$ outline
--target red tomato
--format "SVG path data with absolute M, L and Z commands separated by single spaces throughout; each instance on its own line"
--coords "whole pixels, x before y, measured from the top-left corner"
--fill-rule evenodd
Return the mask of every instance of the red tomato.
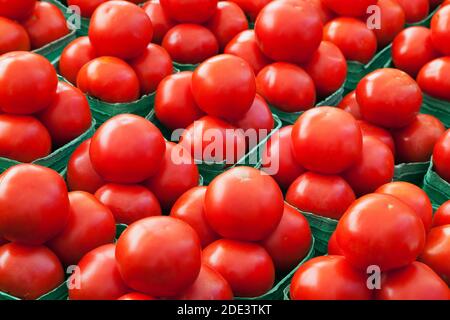
M 386 271 L 405 266 L 413 262 L 422 251 L 425 243 L 425 230 L 422 221 L 414 210 L 400 200 L 390 195 L 378 194 L 369 194 L 355 201 L 340 220 L 336 230 L 337 243 L 345 256 L 353 266 L 364 270 L 371 265 L 378 265 L 382 271 Z M 382 220 L 382 227 L 379 226 Z
M 382 274 L 381 283 L 381 290 L 376 290 L 376 300 L 446 300 L 450 299 L 450 291 L 445 283 L 433 270 L 423 263 L 418 262 L 415 262 L 401 269 L 395 270 Z
M 258 74 L 259 71 L 267 65 L 271 63 L 271 60 L 264 55 L 260 49 L 257 43 L 255 35 L 254 30 L 245 30 L 234 37 L 227 45 L 224 50 L 224 53 L 234 55 L 240 57 L 249 63 L 253 69 L 255 74 Z
M 433 227 L 443 226 L 449 224 L 450 224 L 450 200 L 440 206 L 438 210 L 435 212 L 433 222 Z
M 45 126 L 40 121 L 33 117 L 29 116 L 20 116 L 4 114 L 0 114 L 0 156 L 6 158 L 22 162 L 28 163 L 46 156 L 51 152 L 52 144 L 51 138 L 49 133 Z
M 362 136 L 361 131 L 355 119 L 349 114 L 339 109 L 330 107 L 320 107 L 311 109 L 302 114 L 296 122 L 292 130 L 292 137 L 294 154 L 298 162 L 306 169 L 320 173 L 327 174 L 338 174 L 353 165 L 360 158 L 362 150 Z
M 295 63 L 303 63 L 309 60 L 318 48 L 322 39 L 322 30 L 323 26 L 319 12 L 314 6 L 306 2 L 286 1 L 273 1 L 262 9 L 255 24 L 255 32 L 258 43 L 264 54 L 270 58 L 277 61 L 283 61 Z
M 430 6 L 431 8 L 435 8 L 442 4 L 443 7 L 445 5 L 448 4 L 449 0 L 444 1 L 442 0 L 429 0 Z
M 264 294 L 272 288 L 275 280 L 275 270 L 273 262 L 267 251 L 261 246 L 257 244 L 249 242 L 243 242 L 226 239 L 222 239 L 214 242 L 204 249 L 202 255 L 203 263 L 220 273 L 228 282 L 235 296 L 240 297 L 256 297 Z
M 14 243 L 10 243 L 0 247 L 0 290 L 5 293 L 12 295 L 18 298 L 29 300 L 33 300 L 47 293 L 62 284 L 64 280 L 64 271 L 59 260 L 54 253 L 44 246 L 27 246 Z
M 226 54 L 216 56 L 207 60 L 198 67 L 194 72 L 192 79 L 192 89 L 195 101 L 202 110 L 212 116 L 223 118 L 230 121 L 239 120 L 250 108 L 254 100 L 256 92 L 256 83 L 253 71 L 249 64 L 241 58 L 231 55 Z
M 35 165 L 26 164 L 22 164 L 11 167 L 3 173 L 0 183 L 0 233 L 6 240 L 32 245 L 39 245 L 53 238 L 63 230 L 69 218 L 69 201 L 66 187 L 63 178 L 56 172 L 47 168 Z M 20 201 L 20 199 L 26 199 L 26 201 Z
M 80 90 L 67 83 L 60 81 L 58 84 L 57 92 L 56 96 L 51 105 L 38 115 L 39 118 L 49 131 L 53 142 L 57 146 L 61 146 L 68 143 L 82 134 L 91 127 L 92 117 L 89 105 L 87 99 Z
M 450 7 L 444 5 L 433 17 L 431 21 L 431 37 L 434 47 L 444 55 L 450 55 Z
M 189 126 L 183 133 L 180 140 L 180 145 L 187 150 L 194 159 L 206 162 L 224 162 L 227 164 L 234 164 L 246 154 L 246 139 L 243 131 L 228 123 L 217 118 L 209 116 L 204 116 Z
M 450 264 L 448 263 L 450 260 L 450 225 L 445 225 L 433 228 L 428 234 L 426 242 L 425 247 L 420 257 L 420 260 L 432 269 L 445 281 L 450 285 Z
M 171 58 L 165 49 L 155 44 L 149 44 L 144 53 L 139 57 L 129 61 L 130 65 L 135 71 L 140 83 L 141 91 L 141 95 L 149 94 L 154 92 L 161 81 L 167 76 L 171 75 L 173 72 L 173 67 Z
M 220 235 L 225 238 L 244 241 L 259 241 L 264 239 L 274 231 L 282 218 L 284 205 L 283 195 L 275 181 L 269 176 L 256 169 L 248 167 L 236 167 L 225 172 L 218 176 L 209 184 L 205 199 L 205 216 L 210 226 Z
M 0 246 L 1 246 L 8 243 L 8 241 L 1 237 L 0 238 Z
M 257 17 L 260 12 L 266 5 L 272 1 L 273 0 L 229 0 L 232 2 L 236 3 L 245 13 L 250 19 L 251 21 L 255 21 Z
M 49 247 L 54 251 L 64 265 L 68 266 L 77 264 L 86 253 L 104 244 L 113 243 L 116 233 L 116 228 L 113 213 L 92 195 L 86 192 L 77 191 L 69 193 L 70 208 L 69 219 L 67 224 L 63 230 L 54 238 L 48 242 Z
M 169 17 L 167 13 L 163 10 L 162 6 L 158 0 L 151 0 L 146 2 L 142 8 L 150 18 L 153 26 L 153 32 L 154 30 L 152 41 L 155 43 L 160 44 L 162 41 L 165 35 L 175 24 Z
M 66 178 L 69 190 L 74 191 L 84 191 L 94 194 L 105 182 L 94 169 L 90 160 L 89 151 L 91 140 L 90 138 L 78 146 L 71 156 L 68 162 Z
M 278 109 L 287 112 L 296 112 L 308 110 L 314 106 L 316 101 L 316 88 L 313 80 L 309 74 L 303 69 L 293 64 L 282 62 L 277 62 L 264 67 L 258 74 L 256 80 L 257 88 L 257 92 L 261 95 L 272 105 Z
M 59 62 L 59 68 L 60 74 L 73 84 L 76 84 L 77 76 L 80 70 L 84 65 L 97 57 L 95 50 L 90 42 L 89 38 L 87 36 L 78 38 L 73 41 L 67 46 L 66 46 L 61 55 Z
M 341 51 L 347 60 L 360 62 L 360 63 L 365 64 L 369 62 L 374 56 L 377 50 L 377 39 L 373 30 L 368 29 L 365 23 L 355 18 L 345 17 L 339 17 L 332 20 L 325 25 L 323 32 L 324 34 L 323 39 L 334 43 Z M 352 35 L 351 37 L 347 36 L 350 34 Z
M 123 185 L 110 183 L 105 185 L 96 191 L 95 196 L 98 200 L 111 210 L 117 224 L 118 223 L 129 225 L 134 222 L 147 217 L 161 215 L 161 209 L 158 201 L 154 194 L 144 187 L 137 185 Z
M 323 24 L 325 24 L 329 21 L 333 19 L 335 15 L 335 13 L 328 8 L 324 3 L 322 0 L 300 0 L 307 2 L 313 6 L 317 9 L 321 17 Z
M 420 26 L 416 26 L 405 29 L 397 35 L 392 45 L 392 55 L 393 63 L 397 68 L 407 72 L 411 77 L 416 77 L 423 66 L 439 56 L 439 54 L 434 47 L 431 40 L 431 32 L 428 28 Z
M 422 94 L 420 89 L 416 82 L 412 78 L 402 71 L 395 69 L 386 68 L 374 71 L 363 78 L 359 83 L 356 90 L 356 96 L 363 119 L 379 126 L 390 128 L 401 128 L 406 126 L 411 123 L 419 112 L 422 102 Z
M 77 87 L 86 94 L 94 97 L 106 102 L 113 103 L 123 103 L 135 101 L 140 97 L 140 86 L 138 77 L 134 70 L 124 61 L 114 57 L 99 57 L 85 64 L 80 70 L 77 77 Z
M 211 228 L 206 220 L 204 209 L 204 204 L 207 187 L 202 186 L 198 186 L 187 191 L 177 199 L 170 212 L 170 216 L 180 219 L 187 223 L 196 231 L 201 243 L 202 247 L 205 247 L 220 237 Z
M 210 30 L 203 26 L 195 24 L 179 24 L 170 29 L 163 38 L 162 45 L 167 51 L 175 62 L 186 64 L 195 64 L 200 63 L 207 59 L 216 55 L 219 50 L 219 46 L 217 40 L 214 35 Z
M 223 276 L 218 272 L 204 264 L 202 264 L 200 272 L 198 277 L 192 285 L 182 294 L 175 299 L 180 300 L 233 300 L 233 293 L 230 286 Z
M 19 1 L 15 0 L 0 0 L 0 16 L 2 16 L 14 20 L 20 20 L 18 21 L 24 20 L 31 16 L 34 10 L 37 0 L 23 0 Z
M 0 107 L 2 111 L 6 113 L 23 114 L 32 114 L 48 107 L 55 97 L 58 80 L 57 75 L 55 70 L 48 60 L 41 56 L 33 53 L 23 52 L 12 52 L 0 56 Z
M 99 247 L 89 252 L 82 258 L 78 264 L 79 271 L 74 273 L 69 280 L 69 300 L 114 300 L 119 298 L 130 291 L 125 284 L 120 275 L 115 256 L 116 245 L 112 244 L 108 244 Z
M 384 185 L 377 189 L 376 193 L 386 194 L 391 195 L 397 198 L 412 208 L 421 219 L 424 225 L 426 233 L 430 230 L 432 222 L 433 214 L 433 210 L 431 202 L 426 193 L 420 188 L 410 183 L 404 182 L 392 182 Z
M 211 19 L 207 22 L 205 26 L 215 35 L 218 41 L 221 52 L 229 42 L 240 32 L 248 29 L 248 22 L 244 12 L 239 6 L 232 2 L 228 1 L 220 1 L 217 5 L 217 9 Z
M 293 154 L 291 134 L 293 125 L 290 125 L 282 128 L 271 136 L 267 142 L 264 150 L 262 154 L 262 170 L 272 176 L 283 190 L 287 190 L 288 188 L 295 179 L 305 172 L 304 168 L 297 163 Z
M 284 272 L 288 272 L 294 269 L 306 256 L 311 248 L 312 238 L 311 230 L 305 217 L 299 212 L 289 205 L 285 204 L 282 218 L 276 229 L 265 239 L 261 243 L 272 258 L 277 271 Z
M 150 296 L 141 293 L 135 292 L 130 293 L 126 294 L 116 300 L 156 300 L 156 299 Z
M 16 22 L 0 16 L 0 55 L 8 52 L 15 51 L 29 51 L 31 47 L 30 46 L 30 40 L 28 35 L 25 29 L 21 25 Z
M 340 103 L 339 102 L 338 108 L 342 109 L 347 112 L 351 114 L 354 118 L 359 120 L 362 119 L 360 111 L 360 107 L 356 99 L 356 91 L 354 90 L 347 94 Z
M 430 7 L 429 6 L 429 0 L 396 0 L 402 7 L 405 13 L 407 23 L 415 23 L 424 20 L 428 16 Z
M 421 69 L 417 78 L 417 81 L 421 89 L 427 94 L 436 98 L 445 100 L 450 101 L 450 80 L 448 76 L 447 76 L 450 71 L 450 57 L 443 57 L 434 60 L 428 63 Z
M 395 0 L 378 0 L 377 5 L 380 11 L 380 28 L 375 28 L 374 31 L 377 38 L 378 43 L 378 47 L 382 48 L 388 45 L 393 41 L 397 34 L 403 30 L 405 26 L 406 20 L 406 16 L 404 11 L 401 5 Z
M 377 4 L 377 0 L 322 0 L 323 3 L 329 8 L 339 15 L 344 16 L 360 17 L 365 15 L 369 6 Z
M 375 191 L 376 189 L 384 184 L 389 183 L 394 178 L 395 162 L 393 154 L 390 148 L 384 143 L 378 139 L 372 136 L 364 136 L 363 141 L 362 154 L 359 160 L 342 174 L 343 178 L 347 181 L 358 197 Z
M 213 16 L 216 11 L 217 7 L 217 0 L 187 0 L 183 1 L 175 0 L 160 0 L 161 5 L 166 13 L 173 19 L 181 23 L 195 23 L 199 24 L 205 22 Z
M 329 240 L 328 245 L 328 255 L 338 255 L 342 256 L 343 255 L 342 251 L 339 246 L 337 242 L 336 236 L 336 232 L 333 232 L 333 233 Z
M 361 129 L 363 137 L 370 136 L 379 140 L 388 146 L 390 150 L 391 150 L 393 155 L 395 155 L 395 147 L 394 140 L 392 135 L 389 131 L 371 124 L 369 122 L 362 120 L 358 120 L 358 123 Z
M 291 283 L 290 292 L 290 298 L 293 300 L 370 300 L 372 297 L 372 292 L 367 288 L 366 281 L 367 275 L 363 272 L 353 269 L 347 259 L 341 256 L 330 255 L 330 256 L 317 257 L 303 264 L 295 273 Z
M 153 27 L 150 19 L 143 9 L 134 4 L 123 1 L 107 1 L 99 6 L 95 11 L 90 21 L 89 32 L 89 37 L 91 42 L 99 56 L 114 56 L 123 59 L 130 59 L 135 58 L 142 54 L 152 39 L 153 33 Z M 118 22 L 120 22 L 120 27 L 116 27 Z
M 89 152 L 93 167 L 98 174 L 107 181 L 119 183 L 138 183 L 157 173 L 163 160 L 166 148 L 164 139 L 160 131 L 149 121 L 139 116 L 128 114 L 124 114 L 115 116 L 104 123 L 96 132 L 92 139 Z
M 196 232 L 187 224 L 181 220 L 169 217 L 150 217 L 131 224 L 118 239 L 116 251 L 116 258 L 121 275 L 127 285 L 134 289 L 144 293 L 159 297 L 172 297 L 178 295 L 194 283 L 200 271 L 201 263 L 201 246 Z
M 445 180 L 450 183 L 450 128 L 439 139 L 434 147 L 433 156 L 434 167 L 437 173 Z
M 355 195 L 349 184 L 345 180 L 338 176 L 322 175 L 311 172 L 306 172 L 294 181 L 287 191 L 286 198 L 287 202 L 302 211 L 338 220 L 344 214 L 347 209 L 355 200 Z
M 392 131 L 392 135 L 395 141 L 397 152 L 397 163 L 425 162 L 429 161 L 432 155 L 434 147 L 438 139 L 442 136 L 445 131 L 445 127 L 438 119 L 433 116 L 424 114 L 418 114 L 413 122 L 404 128 Z
M 51 3 L 42 1 L 38 1 L 31 17 L 27 20 L 23 22 L 23 24 L 30 38 L 32 48 L 35 49 L 40 48 L 63 37 L 69 33 L 65 17 L 59 8 L 55 5 Z
M 338 90 L 345 82 L 347 75 L 347 63 L 344 56 L 339 48 L 331 42 L 326 41 L 322 41 L 317 51 L 313 55 L 310 61 L 305 66 L 305 70 L 311 77 L 313 79 L 318 96 L 324 98 Z
M 81 16 L 86 18 L 90 18 L 97 7 L 101 4 L 110 0 L 67 0 L 68 7 L 69 6 L 78 6 L 80 9 Z
M 156 118 L 168 129 L 173 130 L 187 127 L 195 121 L 202 117 L 204 114 L 198 107 L 194 100 L 191 88 L 191 81 L 193 72 L 185 71 L 168 76 L 161 81 L 156 92 L 154 107 Z
M 169 213 L 173 205 L 182 194 L 188 190 L 198 185 L 200 176 L 199 177 L 199 172 L 194 160 L 190 155 L 188 151 L 184 149 L 179 145 L 170 142 L 166 142 L 166 152 L 161 164 L 155 174 L 145 181 L 145 186 L 151 190 L 156 196 L 159 201 L 164 212 Z

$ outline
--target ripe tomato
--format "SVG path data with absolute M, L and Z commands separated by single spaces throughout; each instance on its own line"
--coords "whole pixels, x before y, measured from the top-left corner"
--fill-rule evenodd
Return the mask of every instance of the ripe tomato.
M 253 71 L 249 64 L 241 58 L 231 55 L 225 54 L 216 56 L 207 60 L 196 69 L 192 77 L 192 91 L 196 102 L 202 110 L 212 116 L 223 118 L 230 121 L 239 120 L 250 108 L 254 100 L 256 92 L 256 83 Z
M 221 52 L 229 42 L 240 32 L 248 29 L 248 22 L 244 12 L 239 6 L 232 2 L 228 1 L 220 1 L 217 5 L 217 9 L 211 19 L 207 22 L 205 26 L 214 34 L 218 41 Z
M 377 38 L 379 48 L 383 48 L 391 43 L 399 32 L 400 32 L 404 29 L 406 21 L 406 16 L 404 11 L 401 5 L 395 0 L 380 0 L 376 3 L 380 11 L 380 28 L 375 28 L 374 31 Z
M 69 218 L 69 201 L 66 187 L 63 178 L 56 172 L 47 168 L 35 165 L 25 164 L 20 164 L 12 167 L 3 173 L 0 183 L 0 234 L 7 240 L 30 245 L 39 245 L 51 239 L 63 230 Z M 18 199 L 26 199 L 26 201 L 18 201 Z
M 264 294 L 272 288 L 275 280 L 275 270 L 273 262 L 267 251 L 261 246 L 255 243 L 247 242 L 243 242 L 226 239 L 221 239 L 214 242 L 204 249 L 202 256 L 203 263 L 220 273 L 228 282 L 235 296 L 240 297 L 256 297 Z
M 359 17 L 363 16 L 367 13 L 367 9 L 369 6 L 377 4 L 377 0 L 322 0 L 323 3 L 329 8 L 339 15 L 344 16 Z
M 381 290 L 375 290 L 376 294 L 375 298 L 378 300 L 446 300 L 450 299 L 450 291 L 445 283 L 433 270 L 423 263 L 417 262 L 413 262 L 413 263 L 403 268 L 387 272 L 382 274 L 381 283 Z
M 397 162 L 400 163 L 421 162 L 425 162 L 429 161 L 432 155 L 434 147 L 438 139 L 442 136 L 445 131 L 444 125 L 434 116 L 423 114 L 418 114 L 411 124 L 403 128 L 392 131 L 392 136 L 394 137 L 397 151 Z
M 216 11 L 217 7 L 217 0 L 188 0 L 184 1 L 174 0 L 160 0 L 161 5 L 166 13 L 170 16 L 169 17 L 181 23 L 194 23 L 199 24 L 205 22 L 213 16 Z
M 84 191 L 94 194 L 105 182 L 94 169 L 90 160 L 89 151 L 91 140 L 90 138 L 78 146 L 71 156 L 68 162 L 66 179 L 69 190 L 74 191 Z
M 206 219 L 204 211 L 204 204 L 207 187 L 202 186 L 198 186 L 187 191 L 177 199 L 170 212 L 170 216 L 180 219 L 187 223 L 196 231 L 201 243 L 202 247 L 205 247 L 219 238 L 219 237 L 209 225 Z
M 432 222 L 433 214 L 433 210 L 431 202 L 426 193 L 420 188 L 410 183 L 404 182 L 392 182 L 384 185 L 377 189 L 376 193 L 386 194 L 391 195 L 397 198 L 412 208 L 421 219 L 424 225 L 426 233 L 430 230 Z
M 80 70 L 84 65 L 97 57 L 97 55 L 94 48 L 90 42 L 89 38 L 87 37 L 81 37 L 74 40 L 69 45 L 65 47 L 61 55 L 59 62 L 59 68 L 60 74 L 73 84 L 76 84 L 77 76 Z
M 324 27 L 323 34 L 324 32 L 323 40 L 329 41 L 335 44 L 341 51 L 347 60 L 360 62 L 360 63 L 365 64 L 369 62 L 374 56 L 377 50 L 377 39 L 373 30 L 368 29 L 365 23 L 355 18 L 347 17 L 338 17 L 327 23 Z M 347 34 L 352 34 L 352 36 L 348 38 Z
M 245 13 L 250 19 L 251 21 L 255 21 L 257 17 L 260 12 L 268 3 L 272 1 L 273 0 L 229 0 L 232 2 L 236 3 Z
M 154 194 L 144 187 L 139 185 L 124 185 L 109 183 L 98 189 L 95 193 L 95 197 L 103 204 L 110 209 L 116 222 L 119 223 L 128 225 L 134 222 L 147 217 L 161 215 L 161 208 L 157 199 Z
M 90 18 L 97 7 L 101 4 L 110 0 L 67 0 L 68 7 L 69 6 L 78 6 L 80 9 L 81 16 L 86 18 Z
M 355 119 L 349 114 L 339 109 L 330 107 L 320 107 L 311 109 L 302 114 L 296 122 L 292 130 L 292 136 L 293 148 L 295 156 L 300 165 L 309 170 L 320 173 L 327 174 L 338 174 L 353 165 L 360 158 L 362 150 L 362 136 L 361 131 Z
M 365 270 L 369 265 L 378 265 L 383 272 L 408 265 L 415 260 L 422 251 L 425 243 L 425 231 L 423 223 L 414 210 L 400 200 L 390 195 L 378 194 L 371 194 L 362 197 L 355 201 L 340 220 L 336 230 L 337 243 L 345 256 L 354 267 Z M 378 224 L 383 221 L 383 228 Z
M 429 13 L 429 0 L 396 0 L 402 7 L 405 13 L 407 23 L 415 23 L 425 19 Z
M 115 256 L 116 245 L 112 244 L 108 244 L 99 247 L 89 252 L 82 258 L 78 264 L 79 272 L 76 271 L 69 279 L 69 300 L 113 300 L 117 299 L 130 291 L 125 284 L 120 275 Z
M 114 56 L 123 59 L 131 59 L 137 57 L 142 54 L 152 38 L 153 34 L 153 27 L 150 19 L 143 9 L 134 4 L 124 1 L 107 1 L 99 6 L 95 11 L 90 21 L 89 32 L 89 38 L 96 51 L 99 56 Z M 120 27 L 116 27 L 119 20 L 120 22 Z
M 277 61 L 283 61 L 295 63 L 304 63 L 310 59 L 319 46 L 322 39 L 322 30 L 323 26 L 319 12 L 314 6 L 306 2 L 286 1 L 273 1 L 262 9 L 255 24 L 255 34 L 259 45 L 264 54 L 270 58 Z M 303 31 L 308 30 L 308 32 Z
M 313 6 L 317 9 L 321 17 L 323 24 L 325 24 L 329 21 L 333 19 L 335 15 L 335 13 L 328 8 L 324 3 L 322 0 L 300 0 L 307 2 Z
M 240 57 L 249 63 L 249 64 L 253 69 L 255 74 L 258 74 L 259 71 L 267 65 L 271 63 L 271 60 L 264 55 L 260 49 L 257 43 L 255 35 L 254 30 L 246 30 L 236 35 L 233 39 L 231 39 L 228 43 L 224 50 L 224 53 L 234 55 Z
M 39 114 L 38 117 L 49 131 L 54 145 L 61 146 L 68 143 L 88 130 L 91 125 L 92 117 L 89 105 L 87 99 L 80 90 L 67 83 L 60 81 L 58 84 L 56 96 L 51 105 Z
M 450 266 L 448 262 L 450 261 L 450 225 L 445 225 L 433 228 L 428 234 L 426 242 L 425 247 L 420 257 L 420 260 L 432 269 L 445 281 L 450 285 Z
M 424 65 L 425 66 L 421 69 L 417 78 L 417 81 L 421 89 L 427 94 L 436 98 L 445 100 L 450 101 L 450 81 L 447 75 L 450 70 L 450 57 L 443 57 L 434 60 Z
M 395 166 L 395 162 L 393 154 L 390 148 L 384 143 L 378 139 L 372 136 L 365 136 L 363 139 L 362 155 L 356 163 L 342 174 L 343 178 L 347 181 L 358 197 L 375 191 L 379 187 L 393 180 Z
M 30 38 L 31 44 L 31 48 L 34 49 L 40 48 L 63 37 L 69 33 L 65 17 L 58 7 L 48 2 L 38 1 L 31 17 L 22 23 Z
M 161 81 L 156 92 L 154 107 L 156 117 L 166 128 L 173 130 L 187 127 L 195 121 L 202 117 L 204 114 L 198 107 L 194 100 L 191 88 L 192 72 L 188 71 L 185 71 L 168 76 Z
M 10 243 L 0 247 L 0 290 L 21 299 L 33 300 L 45 294 L 59 286 L 64 280 L 64 271 L 59 260 L 54 253 L 44 246 L 27 246 L 14 243 Z
M 439 139 L 434 147 L 433 156 L 434 167 L 436 171 L 442 178 L 448 182 L 450 182 L 450 128 Z
M 339 48 L 331 42 L 326 41 L 322 41 L 317 51 L 313 55 L 310 61 L 305 66 L 305 70 L 311 77 L 313 79 L 318 96 L 324 98 L 338 90 L 344 83 L 347 76 L 347 63 L 344 56 Z
M 29 51 L 31 47 L 30 46 L 30 40 L 28 35 L 25 29 L 21 25 L 16 22 L 0 16 L 0 55 L 8 52 L 15 51 Z
M 265 148 L 262 154 L 262 170 L 272 176 L 283 190 L 287 190 L 288 188 L 295 179 L 305 172 L 304 168 L 297 163 L 293 154 L 291 134 L 293 126 L 291 125 L 283 128 L 276 132 L 270 137 L 265 146 Z
M 86 63 L 80 70 L 77 77 L 77 87 L 86 94 L 94 97 L 106 102 L 113 103 L 123 103 L 135 101 L 140 97 L 140 86 L 138 77 L 134 70 L 124 61 L 114 57 L 100 57 Z
M 98 174 L 107 181 L 119 183 L 138 183 L 143 181 L 157 172 L 163 160 L 166 148 L 164 139 L 160 131 L 149 121 L 139 116 L 128 114 L 124 114 L 115 116 L 104 123 L 96 132 L 92 139 L 89 152 L 93 167 Z M 116 150 L 120 150 L 119 154 Z
M 314 82 L 310 75 L 303 69 L 293 64 L 282 62 L 277 62 L 264 67 L 258 74 L 256 80 L 257 88 L 257 92 L 261 95 L 273 106 L 285 112 L 295 112 L 308 110 L 314 106 L 316 101 L 316 90 Z
M 434 47 L 444 55 L 450 55 L 450 6 L 443 6 L 433 17 L 431 21 L 431 37 Z
M 156 299 L 150 296 L 141 293 L 135 292 L 130 293 L 126 294 L 116 300 L 156 300 Z
M 20 116 L 4 114 L 0 114 L 0 156 L 6 158 L 22 162 L 28 163 L 48 155 L 51 151 L 52 144 L 50 135 L 47 129 L 40 121 L 33 117 L 29 116 Z
M 336 255 L 343 256 L 342 250 L 340 248 L 337 242 L 336 236 L 336 232 L 333 232 L 333 233 L 330 238 L 328 244 L 328 255 Z
M 164 212 L 168 213 L 177 199 L 186 191 L 198 185 L 200 176 L 199 177 L 199 172 L 194 160 L 190 155 L 188 151 L 184 149 L 179 145 L 170 142 L 166 142 L 166 151 L 162 161 L 155 174 L 145 181 L 145 186 L 153 192 L 159 201 Z
M 155 43 L 160 44 L 162 41 L 165 35 L 175 24 L 169 17 L 167 13 L 163 10 L 162 6 L 158 0 L 151 0 L 146 2 L 142 8 L 150 18 L 153 26 L 153 32 L 154 30 L 152 41 Z
M 135 71 L 140 83 L 141 95 L 149 94 L 154 92 L 161 81 L 167 76 L 173 73 L 173 67 L 171 58 L 165 49 L 155 44 L 149 44 L 144 53 L 140 56 L 130 61 L 129 60 L 130 65 Z
M 210 226 L 220 235 L 225 238 L 246 241 L 259 241 L 264 239 L 272 233 L 276 228 L 282 217 L 284 205 L 283 196 L 281 191 L 273 178 L 256 169 L 248 167 L 238 167 L 228 170 L 217 177 L 209 184 L 205 199 L 205 216 Z
M 396 69 L 385 68 L 374 71 L 363 78 L 359 83 L 356 90 L 356 96 L 363 119 L 379 126 L 390 128 L 401 128 L 406 126 L 411 123 L 419 112 L 422 102 L 422 94 L 420 88 L 414 80 L 404 72 Z
M 41 56 L 33 53 L 23 52 L 12 52 L 0 56 L 0 107 L 2 111 L 6 113 L 23 114 L 32 114 L 48 107 L 55 97 L 58 80 L 57 75 L 55 70 L 48 60 Z
M 286 195 L 286 201 L 300 210 L 306 212 L 338 220 L 355 200 L 355 195 L 349 184 L 345 180 L 338 176 L 322 175 L 311 172 L 306 172 L 295 180 L 289 188 Z
M 433 227 L 436 227 L 445 225 L 450 224 L 450 200 L 440 206 L 438 210 L 435 212 L 433 222 Z
M 162 45 L 167 51 L 175 62 L 186 64 L 195 64 L 200 63 L 217 54 L 219 50 L 219 45 L 217 40 L 214 35 L 210 30 L 203 26 L 195 24 L 179 24 L 170 29 L 163 38 Z
M 313 258 L 308 261 L 297 270 L 291 282 L 290 293 L 291 300 L 369 300 L 373 297 L 371 291 L 367 288 L 366 281 L 367 276 L 364 272 L 353 269 L 351 265 L 345 257 L 332 255 Z
M 121 275 L 127 285 L 134 289 L 144 293 L 159 297 L 172 297 L 180 294 L 195 282 L 200 271 L 201 263 L 201 246 L 196 232 L 187 224 L 181 220 L 169 217 L 149 217 L 136 222 L 129 226 L 118 239 L 116 251 L 116 258 Z
M 361 129 L 363 137 L 370 136 L 379 140 L 388 146 L 392 152 L 393 155 L 395 155 L 395 147 L 394 140 L 392 135 L 389 131 L 371 124 L 369 122 L 362 120 L 358 120 L 358 123 Z
M 272 258 L 277 271 L 284 272 L 288 272 L 295 268 L 306 256 L 310 249 L 312 241 L 312 234 L 307 220 L 302 214 L 289 205 L 285 204 L 282 218 L 276 229 L 265 239 L 261 243 Z
M 64 229 L 54 238 L 48 242 L 48 245 L 60 259 L 63 264 L 67 266 L 77 264 L 84 255 L 90 251 L 102 245 L 114 242 L 116 231 L 115 221 L 112 212 L 92 195 L 86 192 L 79 191 L 69 193 L 70 208 L 69 219 Z
M 359 120 L 363 118 L 362 117 L 360 111 L 360 107 L 356 99 L 356 91 L 354 90 L 347 94 L 339 104 L 338 107 L 339 108 L 351 114 L 354 118 Z
M 15 0 L 0 0 L 0 16 L 2 16 L 13 20 L 17 20 L 22 21 L 26 19 L 31 16 L 35 7 L 37 0 L 23 0 L 19 1 Z
M 192 285 L 184 292 L 179 296 L 175 298 L 178 300 L 232 300 L 234 295 L 230 286 L 223 276 L 218 272 L 204 264 L 202 264 L 200 272 L 198 277 Z

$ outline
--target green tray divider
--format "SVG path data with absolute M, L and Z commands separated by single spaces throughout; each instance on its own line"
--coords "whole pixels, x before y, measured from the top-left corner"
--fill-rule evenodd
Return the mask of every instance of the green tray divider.
M 68 296 L 68 290 L 67 281 L 64 281 L 63 283 L 54 289 L 38 298 L 35 300 L 66 300 Z M 23 300 L 19 298 L 8 294 L 3 292 L 0 292 L 0 301 L 11 300 Z
M 434 208 L 436 209 L 444 203 L 450 199 L 450 184 L 438 175 L 434 170 L 433 166 L 433 162 L 431 161 L 427 172 L 424 179 L 423 189 L 428 195 L 432 203 Z
M 435 98 L 423 93 L 423 105 L 422 103 L 421 113 L 428 114 L 436 117 L 444 124 L 446 128 L 450 128 L 450 101 L 447 101 Z
M 404 163 L 396 165 L 395 168 L 393 181 L 403 181 L 411 183 L 416 185 L 422 187 L 424 178 L 428 170 L 430 163 L 428 160 L 428 162 L 408 163 Z
M 193 71 L 197 68 L 199 64 L 185 64 L 174 62 L 173 63 L 174 68 L 180 72 L 183 71 Z

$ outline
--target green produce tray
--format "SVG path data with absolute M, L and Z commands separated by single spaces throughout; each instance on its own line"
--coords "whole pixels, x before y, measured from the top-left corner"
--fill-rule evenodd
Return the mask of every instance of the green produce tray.
M 283 300 L 290 300 L 290 285 L 288 285 L 283 291 Z
M 200 64 L 183 64 L 175 62 L 173 62 L 173 65 L 176 70 L 183 71 L 194 71 L 197 67 Z
M 116 224 L 116 240 L 118 239 L 128 226 L 125 224 Z
M 443 179 L 434 171 L 433 167 L 433 163 L 431 161 L 427 172 L 424 179 L 423 189 L 428 195 L 432 203 L 434 208 L 436 209 L 444 203 L 450 199 L 450 183 L 449 183 Z
M 428 114 L 436 117 L 443 123 L 446 128 L 450 128 L 450 102 L 448 101 L 438 99 L 430 96 L 424 93 L 423 96 L 423 102 L 421 110 L 421 114 L 422 113 Z
M 394 176 L 393 181 L 403 181 L 411 183 L 416 185 L 422 187 L 424 178 L 428 170 L 430 162 L 420 162 L 416 163 L 406 163 L 400 164 L 395 166 Z
M 280 279 L 272 289 L 265 294 L 258 297 L 250 298 L 244 298 L 238 297 L 234 299 L 236 300 L 283 300 L 284 288 L 289 285 L 295 273 L 301 265 L 302 265 L 307 261 L 311 259 L 315 256 L 315 240 L 313 235 L 311 247 L 308 253 L 302 261 L 291 271 L 287 275 L 278 277 Z
M 53 290 L 47 293 L 36 299 L 37 300 L 66 300 L 68 296 L 68 292 L 67 281 L 64 281 L 64 282 Z M 23 300 L 21 299 L 3 292 L 0 292 L 0 301 L 9 300 Z

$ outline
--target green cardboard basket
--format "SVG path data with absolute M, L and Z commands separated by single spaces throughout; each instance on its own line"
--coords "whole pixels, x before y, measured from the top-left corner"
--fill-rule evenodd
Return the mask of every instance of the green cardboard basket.
M 423 94 L 423 102 L 421 110 L 421 114 L 422 113 L 428 114 L 436 117 L 443 123 L 446 128 L 450 128 L 450 101 L 441 100 L 430 96 L 424 93 Z
M 283 300 L 290 300 L 290 285 L 288 285 L 283 291 Z
M 450 199 L 450 184 L 438 175 L 434 170 L 433 166 L 433 162 L 431 161 L 427 172 L 425 176 L 423 185 L 423 189 L 428 195 L 432 203 L 434 208 L 437 208 Z
M 199 64 L 185 64 L 174 62 L 173 61 L 173 65 L 176 70 L 183 71 L 193 71 L 197 68 Z
M 411 183 L 416 185 L 422 187 L 424 178 L 429 168 L 430 162 L 407 163 L 404 163 L 396 165 L 395 168 L 393 181 L 403 181 Z
M 68 292 L 67 281 L 64 281 L 63 283 L 54 289 L 38 298 L 35 300 L 66 300 L 68 296 Z M 3 300 L 23 300 L 19 298 L 8 294 L 3 292 L 0 292 L 0 301 Z

